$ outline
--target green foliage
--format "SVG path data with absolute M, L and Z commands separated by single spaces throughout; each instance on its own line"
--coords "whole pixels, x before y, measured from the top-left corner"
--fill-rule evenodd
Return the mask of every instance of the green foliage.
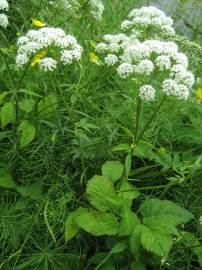
M 132 211 L 131 207 L 133 200 L 140 196 L 135 187 L 128 183 L 127 180 L 121 177 L 122 171 L 119 175 L 119 182 L 114 186 L 109 176 L 113 175 L 115 162 L 110 161 L 104 164 L 102 171 L 106 176 L 95 176 L 88 181 L 86 189 L 87 197 L 91 205 L 99 211 L 88 208 L 79 208 L 74 212 L 70 213 L 66 221 L 65 228 L 65 237 L 67 242 L 73 238 L 81 229 L 95 236 L 114 235 L 117 243 L 120 237 L 125 237 L 125 241 L 129 240 L 127 246 L 128 247 L 130 243 L 130 250 L 136 260 L 140 263 L 141 248 L 152 254 L 156 255 L 165 260 L 168 256 L 173 244 L 173 235 L 178 236 L 179 232 L 176 226 L 180 224 L 184 224 L 193 219 L 193 215 L 188 211 L 171 201 L 165 200 L 161 200 L 156 198 L 146 199 L 139 207 L 140 216 Z M 122 169 L 122 164 L 118 163 Z M 111 257 L 112 251 L 109 253 Z M 119 186 L 118 193 L 116 192 Z
M 21 133 L 20 143 L 21 147 L 24 147 L 28 145 L 35 137 L 35 135 L 36 131 L 34 126 L 27 121 L 25 120 L 23 121 L 22 121 L 19 127 L 19 130 Z

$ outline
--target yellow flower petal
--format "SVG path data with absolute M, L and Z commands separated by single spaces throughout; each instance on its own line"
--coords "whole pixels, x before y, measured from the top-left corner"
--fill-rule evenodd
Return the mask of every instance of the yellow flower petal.
M 42 27 L 46 26 L 46 24 L 36 19 L 32 19 L 32 24 L 37 27 Z
M 89 55 L 91 61 L 94 62 L 98 62 L 99 61 L 99 57 L 93 52 L 90 52 Z
M 36 64 L 40 62 L 40 60 L 46 56 L 47 52 L 48 51 L 42 51 L 38 53 L 33 59 L 31 63 L 31 65 L 32 67 L 36 65 Z
M 92 41 L 90 41 L 90 43 L 91 47 L 96 48 L 96 42 Z
M 196 92 L 196 95 L 201 102 L 202 100 L 202 88 L 198 88 Z

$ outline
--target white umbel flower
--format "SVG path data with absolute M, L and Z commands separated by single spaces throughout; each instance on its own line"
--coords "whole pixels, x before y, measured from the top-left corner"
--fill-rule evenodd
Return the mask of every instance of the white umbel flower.
M 28 63 L 29 59 L 27 55 L 25 54 L 18 54 L 16 58 L 16 65 L 19 67 L 21 67 Z
M 134 70 L 134 66 L 129 63 L 122 63 L 118 68 L 117 70 L 118 74 L 121 78 L 126 78 L 133 74 Z
M 140 74 L 149 75 L 153 72 L 154 68 L 154 66 L 152 62 L 152 61 L 146 59 L 141 61 L 140 62 L 137 66 L 136 65 L 135 71 Z
M 4 14 L 0 14 L 0 26 L 6 29 L 9 23 L 8 20 L 7 16 Z
M 169 79 L 167 79 L 163 81 L 162 90 L 162 92 L 166 94 L 167 96 L 172 95 L 176 96 L 177 95 L 176 93 L 178 90 L 178 86 L 175 80 Z
M 49 57 L 47 57 L 43 58 L 41 61 L 40 59 L 39 65 L 40 69 L 46 72 L 51 71 L 51 72 L 55 70 L 56 68 L 57 63 L 53 58 Z
M 182 84 L 178 84 L 177 86 L 177 90 L 174 94 L 175 97 L 180 100 L 187 100 L 189 95 L 189 91 L 187 87 L 186 86 Z
M 29 30 L 26 35 L 19 38 L 17 42 L 18 50 L 17 57 L 18 59 L 18 55 L 26 55 L 30 60 L 32 59 L 43 51 L 45 52 L 46 58 L 41 57 L 42 61 L 38 63 L 42 70 L 52 71 L 56 67 L 56 63 L 61 61 L 64 65 L 71 64 L 74 60 L 78 61 L 81 59 L 82 55 L 83 48 L 78 44 L 76 39 L 73 35 L 68 35 L 60 28 L 48 27 L 44 27 L 37 30 Z M 60 58 L 56 60 L 52 61 L 53 59 L 49 57 L 49 53 L 54 55 L 54 48 L 57 56 L 59 51 Z
M 150 85 L 143 85 L 142 87 L 141 85 L 139 92 L 139 97 L 142 99 L 140 100 L 150 101 L 154 100 L 155 96 L 155 89 Z
M 90 12 L 92 15 L 96 20 L 100 20 L 102 19 L 102 15 L 104 10 L 104 6 L 101 0 L 90 0 L 89 3 L 91 8 Z
M 103 43 L 98 43 L 96 46 L 95 51 L 99 53 L 105 53 L 103 52 L 107 51 L 108 47 L 107 44 Z
M 61 56 L 60 58 L 61 62 L 65 65 L 70 64 L 73 62 L 73 57 L 72 52 L 71 52 L 68 50 L 64 50 L 61 52 Z
M 163 56 L 158 56 L 155 61 L 156 66 L 158 67 L 160 71 L 169 70 L 171 68 L 171 64 L 170 59 L 168 56 L 162 55 Z
M 150 7 L 143 7 L 139 9 L 135 9 L 130 12 L 129 16 L 128 16 L 130 20 L 125 20 L 121 25 L 121 29 L 124 30 L 132 30 L 140 28 L 140 29 L 145 28 L 149 26 L 151 26 L 151 31 L 150 29 L 149 35 L 151 32 L 151 34 L 157 30 L 160 32 L 162 31 L 172 36 L 175 32 L 174 28 L 172 27 L 173 23 L 173 20 L 169 17 L 166 16 L 164 12 L 152 6 L 148 6 Z
M 9 10 L 9 6 L 7 0 L 0 0 L 0 10 L 8 11 Z
M 116 55 L 112 54 L 108 54 L 104 59 L 104 62 L 109 66 L 114 66 L 118 61 L 118 57 Z

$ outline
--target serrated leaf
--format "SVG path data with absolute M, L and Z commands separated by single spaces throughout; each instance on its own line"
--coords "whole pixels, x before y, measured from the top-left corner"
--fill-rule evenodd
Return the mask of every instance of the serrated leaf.
M 134 228 L 129 241 L 130 245 L 130 248 L 131 252 L 135 258 L 137 262 L 138 260 L 139 262 L 139 258 L 141 250 L 141 237 L 142 229 L 143 225 L 141 224 L 139 224 Z
M 24 147 L 28 145 L 35 137 L 35 135 L 36 131 L 34 126 L 27 121 L 25 120 L 23 121 L 22 121 L 19 127 L 19 131 L 21 132 L 20 145 L 22 147 Z
M 172 234 L 177 236 L 179 235 L 178 231 L 174 225 L 168 220 L 157 218 L 155 217 L 157 216 L 152 216 L 150 217 L 146 217 L 143 219 L 143 223 L 147 225 L 149 227 L 155 229 L 157 229 L 163 233 L 168 234 Z
M 154 217 L 158 220 L 163 220 L 168 222 L 174 225 L 177 225 L 188 222 L 189 220 L 193 218 L 193 216 L 190 212 L 171 201 L 166 200 L 154 199 L 148 199 L 141 205 L 140 210 L 142 215 L 146 218 L 150 217 Z
M 80 212 L 82 212 L 82 208 L 78 208 L 77 210 L 69 214 L 66 220 L 65 225 L 65 241 L 67 242 L 73 238 L 79 231 L 80 229 L 76 224 L 74 220 L 78 215 L 79 217 Z
M 19 102 L 19 106 L 21 110 L 27 112 L 27 113 L 31 112 L 34 108 L 35 104 L 35 100 L 31 98 L 27 99 L 24 99 Z
M 123 240 L 124 241 L 121 241 L 116 244 L 115 245 L 111 250 L 110 253 L 113 254 L 121 253 L 123 251 L 127 248 L 127 242 Z
M 115 215 L 108 213 L 103 213 L 85 208 L 80 208 L 79 216 L 78 214 L 74 219 L 76 225 L 84 230 L 89 233 L 95 236 L 110 235 L 116 235 L 118 232 L 118 223 Z
M 104 163 L 102 167 L 102 174 L 114 183 L 121 178 L 121 177 L 123 173 L 124 167 L 120 161 L 108 161 Z
M 161 233 L 159 230 L 149 228 L 149 227 L 142 225 L 141 234 L 141 243 L 142 245 L 147 251 L 152 253 L 158 256 L 165 258 L 167 258 L 168 255 L 173 243 L 172 237 L 170 235 Z
M 119 226 L 119 236 L 126 236 L 131 235 L 132 231 L 134 230 L 135 226 L 137 226 L 140 222 L 136 214 L 130 210 L 127 209 L 123 215 L 122 214 Z
M 16 185 L 13 180 L 11 176 L 5 172 L 1 172 L 3 173 L 0 173 L 0 187 L 11 189 L 9 188 L 15 188 L 16 186 Z
M 5 103 L 1 109 L 1 119 L 2 127 L 5 127 L 6 125 L 15 121 L 15 106 L 10 102 L 6 102 L 8 103 Z
M 121 206 L 121 200 L 119 196 L 115 193 L 115 190 L 113 185 L 111 181 L 107 179 L 103 176 L 94 176 L 93 178 L 88 181 L 87 187 L 86 189 L 87 197 L 92 206 L 101 211 L 101 212 L 105 212 L 109 210 L 111 211 L 111 210 L 118 213 Z
M 127 181 L 125 180 L 123 180 L 121 184 L 120 189 L 118 194 L 122 201 L 122 205 L 124 205 L 129 209 L 131 208 L 132 202 L 135 198 L 139 197 L 140 193 L 134 186 Z

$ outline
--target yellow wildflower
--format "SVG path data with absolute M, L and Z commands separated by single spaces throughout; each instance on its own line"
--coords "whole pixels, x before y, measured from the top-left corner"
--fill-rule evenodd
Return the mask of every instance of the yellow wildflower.
M 47 52 L 48 51 L 42 51 L 38 53 L 33 59 L 31 63 L 31 65 L 32 67 L 36 65 L 36 64 L 40 62 L 40 60 L 46 56 Z
M 196 92 L 196 95 L 201 102 L 202 100 L 202 88 L 198 88 Z
M 91 40 L 90 43 L 91 47 L 96 48 L 96 42 Z
M 99 61 L 99 57 L 93 52 L 90 52 L 89 55 L 91 61 L 97 63 Z
M 42 22 L 41 21 L 36 19 L 32 19 L 32 24 L 37 27 L 42 27 L 46 26 L 46 24 Z

